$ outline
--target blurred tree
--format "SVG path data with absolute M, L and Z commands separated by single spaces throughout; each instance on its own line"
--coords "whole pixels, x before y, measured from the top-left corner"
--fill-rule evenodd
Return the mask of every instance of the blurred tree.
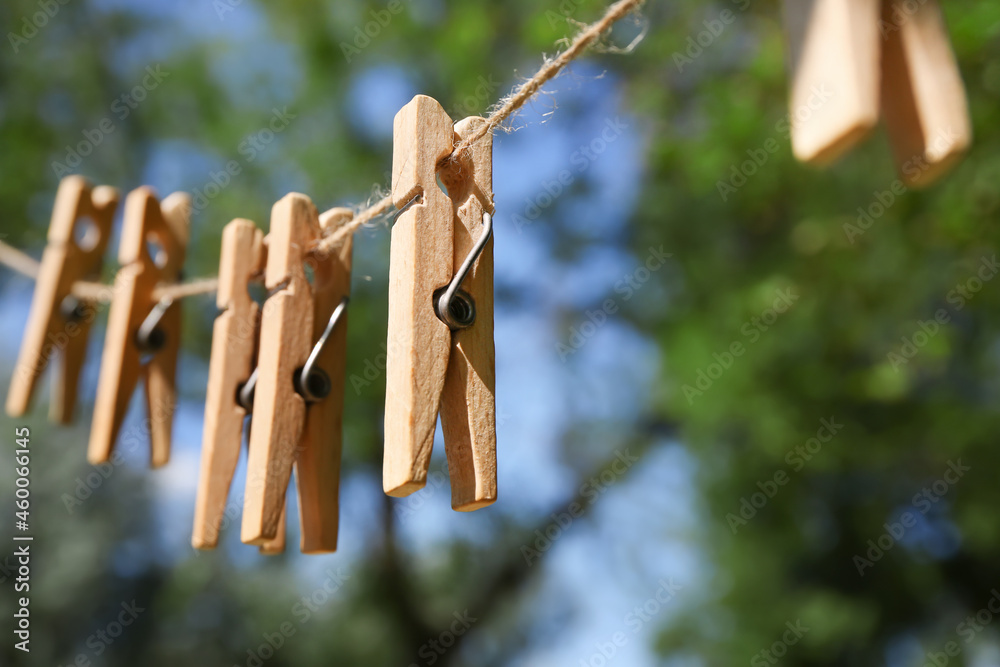
M 498 309 L 523 326 L 522 311 L 551 318 L 517 336 L 548 336 L 546 363 L 553 364 L 570 331 L 608 299 L 618 299 L 615 321 L 653 379 L 648 387 L 606 370 L 634 357 L 573 354 L 538 384 L 560 389 L 549 402 L 561 473 L 548 484 L 525 483 L 510 504 L 501 477 L 501 501 L 430 546 L 416 541 L 405 513 L 413 505 L 380 497 L 382 379 L 365 379 L 385 334 L 387 233 L 366 232 L 359 246 L 349 340 L 349 376 L 355 378 L 346 427 L 344 511 L 367 530 L 330 560 L 261 559 L 231 542 L 211 554 L 173 553 L 186 538 L 154 508 L 156 474 L 123 465 L 70 513 L 64 500 L 92 470 L 82 462 L 87 423 L 63 433 L 33 418 L 36 549 L 32 611 L 38 664 L 72 664 L 78 654 L 105 665 L 536 664 L 551 655 L 568 664 L 601 665 L 601 660 L 551 652 L 579 611 L 559 587 L 561 564 L 537 537 L 577 505 L 587 513 L 565 533 L 595 535 L 595 562 L 631 563 L 641 555 L 606 535 L 624 518 L 600 507 L 616 500 L 589 487 L 627 451 L 641 459 L 620 476 L 635 477 L 635 511 L 667 493 L 643 475 L 681 442 L 692 467 L 697 525 L 685 536 L 699 563 L 670 616 L 654 616 L 642 640 L 667 664 L 922 665 L 952 642 L 963 651 L 948 664 L 995 664 L 996 624 L 958 625 L 985 607 L 1000 582 L 1000 489 L 990 473 L 998 427 L 996 330 L 1000 324 L 1000 291 L 994 283 L 1000 140 L 1000 4 L 955 0 L 944 7 L 969 93 L 976 137 L 973 151 L 954 173 L 930 190 L 893 195 L 894 170 L 881 133 L 827 172 L 795 164 L 787 141 L 784 54 L 778 2 L 648 3 L 646 39 L 628 56 L 594 54 L 548 88 L 561 103 L 546 129 L 557 135 L 612 96 L 642 144 L 614 170 L 637 175 L 622 227 L 602 226 L 589 197 L 602 190 L 597 178 L 581 177 L 530 225 L 544 251 L 514 259 L 540 263 L 529 283 L 512 279 L 526 267 L 498 262 Z M 434 96 L 456 117 L 482 113 L 562 38 L 604 10 L 597 0 L 498 3 L 442 1 L 256 4 L 234 0 L 198 4 L 89 2 L 52 3 L 11 0 L 0 8 L 7 48 L 0 59 L 0 193 L 5 241 L 36 250 L 42 245 L 60 164 L 125 190 L 147 182 L 196 195 L 189 276 L 215 273 L 220 228 L 236 215 L 266 224 L 270 203 L 291 189 L 307 192 L 322 207 L 361 201 L 388 182 L 392 113 L 416 91 Z M 627 299 L 610 280 L 572 302 L 602 252 L 642 265 L 652 248 L 663 248 L 670 260 Z M 185 303 L 185 362 L 203 374 L 214 308 L 206 298 Z M 92 638 L 131 601 L 151 609 L 100 656 Z M 645 526 L 636 535 L 657 562 L 677 556 L 659 530 Z M 737 16 L 708 46 L 690 50 L 691 40 L 726 9 Z M 635 396 L 633 412 L 607 413 L 610 395 Z M 10 507 L 13 472 L 2 465 L 0 507 Z M 497 235 L 523 238 L 510 210 Z M 609 39 L 628 44 L 637 27 L 623 24 Z M 477 619 L 467 630 L 449 635 L 464 610 Z M 166 72 L 161 84 L 142 86 L 149 66 Z M 204 385 L 188 381 L 184 396 L 197 406 Z M 291 120 L 278 133 L 262 133 L 276 115 Z M 2 665 L 21 657 L 4 643 Z M 780 148 L 746 167 L 772 141 Z M 573 578 L 573 586 L 586 591 L 599 582 Z M 96 131 L 107 117 L 115 130 Z

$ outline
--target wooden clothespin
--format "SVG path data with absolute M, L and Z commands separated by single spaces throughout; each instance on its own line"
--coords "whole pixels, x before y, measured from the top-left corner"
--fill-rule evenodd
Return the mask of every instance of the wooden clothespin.
M 957 63 L 937 0 L 924 0 L 920 2 L 900 2 L 896 0 L 883 0 L 881 28 L 884 39 L 882 67 L 882 106 L 895 159 L 903 181 L 910 187 L 926 186 L 939 178 L 956 163 L 971 145 L 972 134 L 966 94 Z
M 793 150 L 798 160 L 823 166 L 835 160 L 864 138 L 874 126 L 880 113 L 884 117 L 900 177 L 909 186 L 927 186 L 946 172 L 968 148 L 971 142 L 971 128 L 965 91 L 937 0 L 906 2 L 898 0 L 785 0 L 785 16 L 790 48 L 791 78 L 790 112 Z
M 879 0 L 784 0 L 784 14 L 789 45 L 790 69 L 790 115 L 792 147 L 796 159 L 809 164 L 824 165 L 831 163 L 859 143 L 877 124 L 879 109 L 879 63 L 880 53 L 878 29 Z
M 222 233 L 217 306 L 221 310 L 214 323 L 206 398 L 200 475 L 196 500 L 192 546 L 199 549 L 214 549 L 217 545 L 222 524 L 225 517 L 227 500 L 242 444 L 245 417 L 252 412 L 252 384 L 246 392 L 256 361 L 260 310 L 248 292 L 248 285 L 263 272 L 267 255 L 263 235 L 251 220 L 237 219 L 227 224 Z M 284 552 L 285 543 L 284 514 L 274 539 L 261 545 L 261 553 L 272 554 Z
M 292 192 L 272 207 L 265 281 L 267 289 L 273 292 L 265 302 L 262 315 L 245 497 L 241 535 L 244 543 L 263 544 L 276 536 L 293 467 L 296 472 L 301 532 L 301 550 L 305 553 L 322 553 L 336 551 L 339 519 L 339 484 L 346 354 L 346 310 L 349 294 L 351 262 L 351 236 L 326 254 L 309 258 L 308 250 L 325 229 L 332 229 L 352 218 L 350 209 L 334 209 L 320 217 L 308 197 Z M 307 259 L 314 267 L 311 286 L 305 270 Z
M 108 461 L 140 375 L 144 377 L 152 466 L 157 467 L 168 462 L 176 392 L 174 384 L 180 337 L 180 304 L 168 298 L 156 299 L 155 290 L 160 283 L 175 283 L 180 278 L 188 237 L 190 198 L 186 193 L 173 193 L 160 204 L 151 188 L 144 186 L 132 191 L 126 200 L 119 254 L 121 268 L 117 274 L 111 303 L 100 372 L 87 460 L 94 464 Z
M 79 377 L 84 363 L 90 328 L 96 316 L 95 303 L 72 296 L 73 282 L 99 278 L 103 255 L 111 235 L 112 219 L 119 200 L 118 190 L 108 186 L 91 187 L 84 178 L 73 174 L 62 179 L 57 193 L 51 221 L 21 348 L 7 397 L 6 410 L 11 417 L 22 416 L 28 409 L 38 380 L 50 360 L 56 365 L 50 407 L 50 420 L 68 424 L 72 419 L 77 397 Z
M 437 185 L 437 164 L 451 153 L 456 141 L 470 135 L 486 121 L 474 116 L 454 125 L 437 100 L 419 94 L 395 116 L 392 185 L 393 202 L 402 211 L 392 230 L 391 239 L 383 487 L 390 496 L 407 496 L 425 485 L 439 411 L 441 418 L 452 488 L 452 507 L 460 511 L 471 511 L 496 501 L 495 364 L 493 335 L 492 182 L 492 139 L 489 133 L 447 163 L 440 175 L 448 194 Z

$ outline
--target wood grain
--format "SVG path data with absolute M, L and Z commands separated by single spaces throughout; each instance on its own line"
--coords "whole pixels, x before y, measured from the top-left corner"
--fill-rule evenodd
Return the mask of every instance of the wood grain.
M 49 363 L 53 366 L 52 395 L 49 414 L 52 421 L 69 424 L 75 410 L 80 372 L 83 366 L 90 329 L 97 314 L 95 303 L 88 301 L 80 301 L 77 318 L 68 319 L 62 308 L 75 280 L 98 280 L 104 254 L 110 238 L 113 216 L 119 200 L 119 191 L 107 186 L 92 188 L 83 177 L 72 175 L 61 180 L 56 196 L 45 249 L 40 264 L 28 319 L 6 401 L 6 412 L 13 417 L 21 416 L 28 410 L 39 378 Z M 84 246 L 75 239 L 75 230 L 85 219 L 91 223 L 90 235 L 82 239 Z
M 970 147 L 972 136 L 966 93 L 937 0 L 905 3 L 885 0 L 881 24 L 885 38 L 883 47 L 881 103 L 895 159 L 902 180 L 910 187 L 926 187 L 946 173 Z
M 307 405 L 305 426 L 295 467 L 301 532 L 301 552 L 306 553 L 325 553 L 336 551 L 339 525 L 339 494 L 343 431 L 344 394 L 346 377 L 347 317 L 349 309 L 342 314 L 315 366 L 326 373 L 331 383 L 331 393 L 323 400 Z M 341 243 L 314 259 L 312 342 L 318 341 L 335 309 L 345 297 L 349 297 L 352 255 L 352 236 L 346 236 Z M 321 228 L 333 230 L 351 220 L 354 212 L 346 207 L 324 212 L 320 219 Z
M 870 133 L 878 121 L 879 50 L 878 21 L 880 0 L 784 0 L 784 16 L 789 47 L 790 91 L 789 99 L 792 147 L 795 157 L 802 162 L 818 165 L 826 165 L 836 160 Z
M 451 119 L 438 102 L 428 96 L 418 95 L 399 111 L 394 120 L 392 186 L 393 203 L 400 209 L 416 195 L 422 195 L 422 201 L 413 205 L 397 219 L 391 233 L 388 308 L 388 334 L 386 372 L 385 444 L 383 474 L 383 490 L 391 496 L 407 496 L 425 485 L 447 365 L 451 336 L 449 328 L 435 316 L 433 305 L 433 292 L 449 283 L 453 261 L 453 213 L 451 199 L 437 186 L 435 165 L 452 151 L 454 136 Z
M 284 499 L 304 428 L 306 412 L 305 400 L 294 390 L 295 371 L 304 365 L 312 346 L 313 322 L 312 297 L 304 266 L 305 252 L 320 233 L 317 210 L 307 196 L 292 192 L 277 202 L 272 209 L 265 280 L 267 289 L 274 291 L 264 304 L 261 322 L 258 362 L 258 378 L 255 395 L 241 536 L 243 542 L 260 545 L 276 537 L 284 506 Z
M 491 237 L 460 287 L 474 299 L 477 317 L 471 327 L 452 332 L 451 346 L 440 411 L 451 485 L 453 510 L 471 511 L 494 503 L 497 496 L 496 467 L 495 354 L 493 315 L 493 241 Z M 455 217 L 453 274 L 457 272 L 483 232 L 483 212 L 493 213 L 492 168 L 492 135 L 487 132 L 440 175 L 453 203 Z M 469 117 L 455 125 L 457 142 L 473 135 L 487 122 L 481 117 Z
M 200 475 L 195 507 L 192 546 L 198 549 L 211 549 L 216 547 L 229 493 L 243 441 L 243 429 L 246 411 L 237 401 L 238 390 L 249 378 L 254 366 L 259 322 L 259 307 L 250 297 L 247 287 L 252 278 L 263 270 L 265 253 L 262 233 L 253 222 L 245 219 L 236 219 L 226 225 L 222 233 L 217 304 L 221 312 L 214 321 L 208 381 L 206 392 Z
M 146 367 L 141 367 L 140 351 L 134 342 L 138 328 L 155 305 L 153 291 L 158 282 L 177 282 L 183 264 L 188 235 L 189 197 L 183 193 L 173 193 L 160 205 L 152 189 L 144 186 L 132 191 L 127 197 L 119 254 L 120 269 L 116 278 L 109 314 L 87 459 L 94 464 L 108 461 L 140 374 L 146 378 L 147 425 L 151 442 L 151 462 L 154 467 L 162 465 L 169 459 L 171 429 L 176 397 L 174 382 L 180 330 L 180 304 L 176 303 L 167 311 L 160 325 L 165 334 L 165 345 L 152 356 Z M 146 242 L 152 239 L 162 248 L 158 263 L 149 253 Z

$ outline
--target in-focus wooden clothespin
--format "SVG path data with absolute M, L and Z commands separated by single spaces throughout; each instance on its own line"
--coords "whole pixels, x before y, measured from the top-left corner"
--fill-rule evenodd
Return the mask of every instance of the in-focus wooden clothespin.
M 441 417 L 452 488 L 452 507 L 467 512 L 496 501 L 495 369 L 493 333 L 492 186 L 492 141 L 489 133 L 446 164 L 440 175 L 448 194 L 437 185 L 437 164 L 451 153 L 456 141 L 471 135 L 485 120 L 470 117 L 453 127 L 451 119 L 436 100 L 419 94 L 395 116 L 392 185 L 394 205 L 401 210 L 393 228 L 391 239 L 383 486 L 386 494 L 403 497 L 425 486 L 438 413 Z
M 789 47 L 791 140 L 795 158 L 808 164 L 825 165 L 834 161 L 867 136 L 877 123 L 879 110 L 879 66 L 880 50 L 878 30 L 879 0 L 784 0 L 784 16 Z
M 346 310 L 349 294 L 351 259 L 351 237 L 321 256 L 308 257 L 308 250 L 325 229 L 333 229 L 351 218 L 350 209 L 335 209 L 319 217 L 313 203 L 305 196 L 292 192 L 272 207 L 265 285 L 272 294 L 266 299 L 262 314 L 246 488 L 241 536 L 244 543 L 263 544 L 277 533 L 293 466 L 296 472 L 301 531 L 301 549 L 305 554 L 336 551 L 339 519 L 339 484 L 346 354 Z M 313 281 L 311 286 L 305 270 L 307 259 L 313 267 Z
M 894 155 L 902 180 L 910 187 L 928 186 L 950 169 L 970 147 L 972 135 L 966 93 L 938 1 L 902 2 L 895 0 L 883 0 L 883 11 L 880 26 L 884 38 L 882 64 L 882 106 Z
M 100 372 L 87 460 L 94 464 L 108 461 L 140 375 L 144 378 L 149 432 L 152 466 L 157 467 L 168 462 L 176 392 L 174 385 L 180 338 L 180 304 L 168 298 L 156 299 L 155 290 L 160 283 L 175 283 L 180 278 L 188 237 L 190 198 L 186 193 L 173 193 L 160 204 L 151 188 L 144 186 L 132 191 L 126 200 L 119 254 L 120 268 L 114 285 Z
M 217 546 L 220 532 L 227 510 L 227 500 L 242 446 L 245 417 L 252 412 L 253 386 L 246 390 L 256 363 L 260 310 L 248 291 L 249 284 L 263 272 L 267 255 L 262 233 L 251 220 L 237 219 L 227 224 L 222 233 L 217 298 L 217 305 L 221 312 L 214 321 L 205 408 L 200 475 L 196 500 L 191 545 L 199 549 L 213 549 Z M 271 554 L 284 552 L 286 533 L 282 524 L 273 540 L 259 546 L 262 553 Z
M 108 186 L 91 187 L 84 178 L 73 174 L 62 179 L 57 193 L 45 248 L 40 265 L 28 320 L 6 402 L 6 412 L 13 417 L 21 416 L 28 410 L 38 379 L 51 359 L 55 367 L 49 418 L 58 423 L 69 423 L 72 419 L 78 391 L 78 382 L 84 362 L 90 328 L 96 316 L 95 303 L 72 296 L 73 282 L 99 278 L 104 253 L 110 237 L 113 217 L 119 198 L 118 190 Z
M 907 186 L 927 186 L 946 172 L 971 145 L 971 127 L 965 90 L 937 0 L 906 2 L 899 0 L 785 0 L 785 19 L 789 42 L 791 81 L 790 106 L 791 135 L 794 155 L 801 161 L 822 166 L 836 160 L 868 134 L 881 114 L 886 124 L 899 174 Z

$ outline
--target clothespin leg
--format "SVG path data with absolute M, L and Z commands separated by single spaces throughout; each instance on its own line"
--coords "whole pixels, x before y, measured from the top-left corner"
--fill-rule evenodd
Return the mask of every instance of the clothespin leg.
M 790 75 L 789 118 L 793 151 L 797 159 L 803 162 L 822 166 L 833 162 L 867 136 L 878 121 L 878 95 L 879 43 L 877 29 L 879 0 L 784 0 L 784 16 L 789 48 Z
M 188 234 L 189 198 L 185 193 L 174 193 L 159 204 L 151 188 L 141 187 L 130 193 L 127 199 L 119 257 L 122 266 L 116 279 L 109 315 L 87 460 L 96 464 L 109 460 L 139 376 L 143 375 L 146 381 L 147 423 L 152 443 L 152 463 L 154 467 L 165 463 L 169 456 L 171 423 L 174 410 L 175 392 L 173 386 L 180 337 L 180 314 L 178 302 L 166 307 L 156 328 L 157 342 L 147 341 L 148 349 L 140 350 L 138 333 L 156 306 L 166 306 L 157 300 L 153 292 L 158 284 L 175 282 L 181 274 Z M 161 247 L 156 257 L 151 256 L 148 244 L 153 240 Z M 145 367 L 141 367 L 143 353 L 151 358 Z
M 497 496 L 496 468 L 495 351 L 493 332 L 493 241 L 491 237 L 463 281 L 461 288 L 472 297 L 475 308 L 475 321 L 470 327 L 453 331 L 446 381 L 441 400 L 441 421 L 449 467 L 453 508 L 460 511 L 471 511 L 493 503 Z M 452 167 L 453 174 L 441 175 L 455 206 L 454 271 L 458 271 L 480 236 L 484 233 L 483 212 L 492 213 L 492 136 L 488 133 L 460 157 L 460 162 Z M 460 140 L 471 135 L 486 121 L 482 118 L 469 117 L 455 125 L 456 139 Z
M 344 392 L 346 377 L 347 313 L 344 309 L 320 354 L 316 366 L 329 381 L 329 393 L 319 401 L 308 405 L 304 430 L 295 466 L 296 487 L 298 491 L 301 534 L 301 552 L 306 553 L 323 553 L 336 551 L 339 522 L 339 492 L 343 429 Z M 313 289 L 313 342 L 319 341 L 335 309 L 350 295 L 352 237 L 348 236 L 326 256 L 315 258 Z M 320 221 L 322 229 L 334 229 L 350 220 L 353 214 L 352 209 L 335 209 L 325 213 Z
M 222 311 L 214 321 L 205 408 L 200 472 L 191 545 L 200 549 L 216 548 L 225 513 L 227 499 L 238 462 L 247 411 L 236 398 L 241 387 L 249 380 L 255 360 L 259 323 L 259 306 L 251 299 L 247 289 L 250 279 L 263 268 L 264 255 L 263 236 L 252 221 L 237 218 L 225 226 L 222 234 L 217 305 Z
M 383 489 L 390 496 L 405 496 L 425 486 L 450 349 L 451 331 L 435 314 L 433 304 L 435 290 L 446 286 L 451 278 L 453 254 L 453 203 L 436 184 L 436 164 L 452 151 L 454 133 L 451 119 L 437 101 L 419 94 L 398 112 L 394 121 L 392 195 L 395 206 L 401 209 L 418 196 L 422 197 L 398 217 L 391 232 L 385 426 Z
M 947 172 L 971 146 L 971 128 L 966 93 L 937 0 L 927 0 L 917 3 L 883 0 L 881 25 L 883 38 L 882 79 L 881 102 L 894 155 L 901 178 L 909 187 L 926 187 Z
M 241 534 L 242 542 L 259 545 L 276 537 L 286 492 L 304 427 L 306 412 L 305 400 L 295 389 L 295 372 L 304 366 L 312 347 L 313 305 L 310 287 L 304 271 L 304 252 L 319 235 L 318 213 L 309 198 L 292 192 L 276 203 L 272 209 L 265 284 L 269 290 L 278 290 L 265 301 L 261 321 L 258 378 L 254 402 L 254 418 L 251 426 L 247 481 Z

